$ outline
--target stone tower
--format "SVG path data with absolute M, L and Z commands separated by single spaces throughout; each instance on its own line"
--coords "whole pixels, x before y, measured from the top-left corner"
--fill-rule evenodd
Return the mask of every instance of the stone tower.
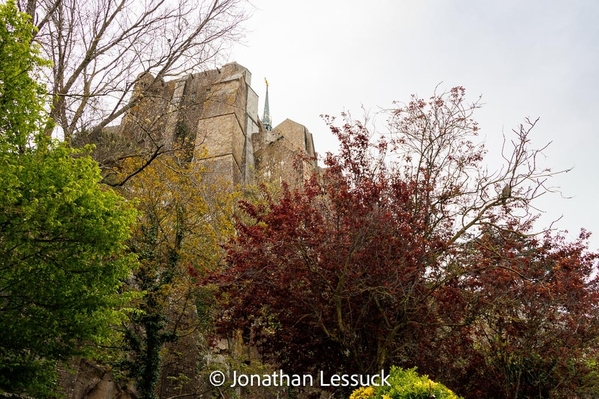
M 315 161 L 307 161 L 294 170 L 294 160 L 299 153 L 313 158 L 315 154 L 312 135 L 304 126 L 288 119 L 273 129 L 271 125 L 267 81 L 264 116 L 260 121 L 258 114 L 258 96 L 251 86 L 251 73 L 244 67 L 234 62 L 217 69 L 189 75 L 176 80 L 165 82 L 150 76 L 141 76 L 132 96 L 145 96 L 124 117 L 119 129 L 121 136 L 125 136 L 131 141 L 141 143 L 147 141 L 148 131 L 152 131 L 152 140 L 159 142 L 168 148 L 184 142 L 191 147 L 190 160 L 204 165 L 210 175 L 238 184 L 250 183 L 257 177 L 270 180 L 293 180 L 302 175 L 316 167 Z
M 158 150 L 182 149 L 186 160 L 206 167 L 207 177 L 235 184 L 248 184 L 258 179 L 277 182 L 284 180 L 292 184 L 298 183 L 316 168 L 314 144 L 312 135 L 305 126 L 288 119 L 272 128 L 267 84 L 263 119 L 258 118 L 258 96 L 251 86 L 251 74 L 246 68 L 236 63 L 229 63 L 220 68 L 190 75 L 169 82 L 146 73 L 138 78 L 132 94 L 135 100 L 119 125 L 85 136 L 87 143 L 96 143 L 95 157 L 105 168 L 104 173 L 110 175 L 109 169 L 113 166 L 118 171 L 118 160 L 137 154 L 144 158 Z M 110 372 L 101 367 L 83 361 L 71 366 L 78 371 L 75 375 L 63 370 L 60 383 L 70 399 L 103 399 L 110 398 L 133 399 L 137 397 L 134 391 L 120 387 Z M 196 337 L 190 335 L 177 342 L 173 353 L 184 354 L 176 361 L 162 367 L 160 387 L 162 397 L 182 397 L 181 390 L 168 376 L 184 376 L 189 379 L 185 386 L 189 392 L 194 392 L 199 376 L 195 369 L 205 355 L 197 348 Z

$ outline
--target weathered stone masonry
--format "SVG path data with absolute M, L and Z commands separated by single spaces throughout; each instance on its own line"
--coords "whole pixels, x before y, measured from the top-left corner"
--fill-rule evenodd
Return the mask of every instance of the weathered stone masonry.
M 275 182 L 285 180 L 293 184 L 308 176 L 316 167 L 316 162 L 308 158 L 315 156 L 313 137 L 306 127 L 288 118 L 273 129 L 271 125 L 267 92 L 264 117 L 261 121 L 258 115 L 258 96 L 251 86 L 251 74 L 246 68 L 236 63 L 229 63 L 220 68 L 190 75 L 171 81 L 164 81 L 148 74 L 140 76 L 132 94 L 136 103 L 124 116 L 120 125 L 107 128 L 100 133 L 81 134 L 81 144 L 96 143 L 94 156 L 104 167 L 105 178 L 110 178 L 112 168 L 118 171 L 118 159 L 135 153 L 147 154 L 159 149 L 187 148 L 188 160 L 206 167 L 208 177 L 235 184 L 246 184 L 259 180 Z M 69 399 L 133 399 L 137 397 L 133 389 L 118 386 L 109 371 L 84 361 L 74 362 L 75 375 L 62 369 L 60 383 Z M 159 397 L 180 397 L 182 391 L 176 387 L 169 377 L 185 374 L 189 379 L 182 392 L 194 392 L 209 388 L 196 372 L 194 367 L 203 355 L 195 345 L 195 338 L 190 336 L 176 344 L 183 357 L 174 363 L 163 367 L 160 380 Z M 255 397 L 264 397 L 264 393 L 257 392 Z
M 169 147 L 178 141 L 185 140 L 193 145 L 192 161 L 204 163 L 210 172 L 235 184 L 252 182 L 257 177 L 272 180 L 294 180 L 298 172 L 293 166 L 296 155 L 300 153 L 313 157 L 315 153 L 312 135 L 305 126 L 288 119 L 271 130 L 269 124 L 263 124 L 258 115 L 258 96 L 251 86 L 251 73 L 244 67 L 234 62 L 217 69 L 194 74 L 172 81 L 164 82 L 151 76 L 142 77 L 134 91 L 134 96 L 144 93 L 145 97 L 125 115 L 118 129 L 121 136 L 128 136 L 130 141 L 144 140 L 149 130 L 154 135 L 154 139 Z M 315 167 L 315 162 L 306 162 L 303 174 Z

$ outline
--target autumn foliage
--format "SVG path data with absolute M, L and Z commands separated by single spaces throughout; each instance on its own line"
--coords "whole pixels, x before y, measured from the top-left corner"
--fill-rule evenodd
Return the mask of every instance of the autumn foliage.
M 218 298 L 223 309 L 217 316 L 222 334 L 238 329 L 264 356 L 288 372 L 369 373 L 394 365 L 417 368 L 465 397 L 577 396 L 592 391 L 598 336 L 596 254 L 587 250 L 587 232 L 574 242 L 549 232 L 535 234 L 531 202 L 548 190 L 544 182 L 556 172 L 538 167 L 541 150 L 530 149 L 530 133 L 537 121 L 525 121 L 502 149 L 504 165 L 493 173 L 482 167 L 486 149 L 475 141 L 479 128 L 471 115 L 480 105 L 466 102 L 464 89 L 459 87 L 425 101 L 414 96 L 408 104 L 389 111 L 389 134 L 379 136 L 345 114 L 343 126 L 337 127 L 333 118 L 325 118 L 341 144 L 339 153 L 325 156 L 326 169 L 297 188 L 286 188 L 276 197 L 265 190 L 262 200 L 242 202 L 236 237 L 226 246 L 228 267 L 209 278 L 219 286 Z
M 219 245 L 233 234 L 233 224 L 230 216 L 238 194 L 230 184 L 212 184 L 205 181 L 206 170 L 198 163 L 191 163 L 186 160 L 187 153 L 178 150 L 158 157 L 149 164 L 134 158 L 127 159 L 122 166 L 122 176 L 132 176 L 120 190 L 138 206 L 139 214 L 128 243 L 131 250 L 137 257 L 139 266 L 128 280 L 126 288 L 137 294 L 128 319 L 121 327 L 124 338 L 123 359 L 117 367 L 134 381 L 140 398 L 146 399 L 159 397 L 171 387 L 184 382 L 186 389 L 196 389 L 188 380 L 198 378 L 195 363 L 205 348 L 202 334 L 208 329 L 210 308 L 213 301 L 208 291 L 196 285 L 196 276 L 221 264 L 223 252 Z M 161 377 L 169 383 L 160 382 Z M 141 171 L 134 174 L 130 171 Z

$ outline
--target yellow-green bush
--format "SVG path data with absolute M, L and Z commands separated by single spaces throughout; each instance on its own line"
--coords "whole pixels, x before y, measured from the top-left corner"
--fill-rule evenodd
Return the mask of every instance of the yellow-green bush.
M 443 385 L 430 380 L 426 375 L 422 376 L 418 375 L 415 368 L 406 370 L 392 366 L 388 381 L 391 386 L 367 387 L 363 387 L 356 390 L 351 394 L 349 399 L 427 399 L 431 398 L 442 399 L 461 399 L 456 394 Z

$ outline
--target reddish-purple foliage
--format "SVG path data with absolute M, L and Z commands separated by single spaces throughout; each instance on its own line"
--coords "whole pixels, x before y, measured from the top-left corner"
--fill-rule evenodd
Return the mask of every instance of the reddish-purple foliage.
M 241 329 L 247 338 L 264 356 L 290 372 L 372 372 L 391 365 L 417 367 L 466 397 L 576 396 L 585 386 L 595 357 L 599 333 L 597 317 L 598 287 L 595 279 L 597 254 L 587 252 L 585 232 L 575 243 L 567 243 L 563 237 L 547 234 L 540 239 L 531 234 L 530 202 L 540 194 L 551 171 L 534 169 L 539 151 L 526 148 L 531 125 L 518 131 L 512 155 L 505 156 L 507 164 L 500 173 L 486 175 L 479 172 L 485 149 L 472 141 L 479 127 L 470 117 L 479 104 L 465 105 L 463 87 L 424 101 L 414 97 L 409 104 L 393 111 L 389 122 L 394 134 L 376 139 L 363 124 L 346 119 L 342 127 L 336 127 L 332 118 L 325 118 L 340 142 L 339 155 L 326 154 L 324 172 L 292 190 L 285 186 L 280 197 L 272 198 L 267 192 L 263 203 L 242 202 L 245 217 L 238 220 L 236 238 L 226 246 L 228 267 L 208 278 L 219 287 L 217 296 L 222 307 L 217 323 L 222 334 Z

